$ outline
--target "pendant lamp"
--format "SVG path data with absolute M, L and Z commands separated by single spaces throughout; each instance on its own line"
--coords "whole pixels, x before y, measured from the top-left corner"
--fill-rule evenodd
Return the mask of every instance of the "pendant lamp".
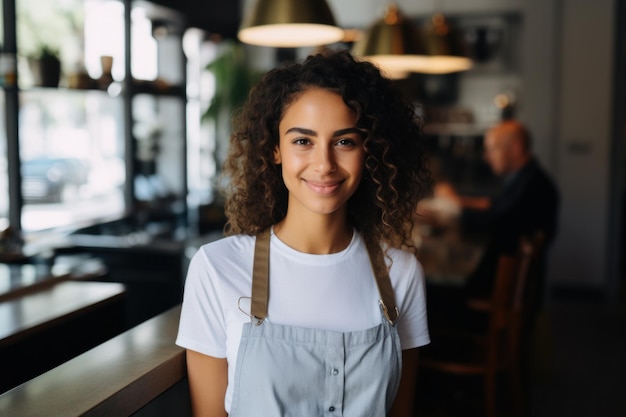
M 403 15 L 395 4 L 391 4 L 386 7 L 385 15 L 376 21 L 367 29 L 362 37 L 352 47 L 352 53 L 375 64 L 391 78 L 406 78 L 410 72 L 419 72 L 428 65 L 424 47 L 417 26 Z
M 376 21 L 369 27 L 361 40 L 354 44 L 352 51 L 357 55 L 376 64 L 392 78 L 401 78 L 412 72 L 430 74 L 443 74 L 467 70 L 472 67 L 472 61 L 464 55 L 462 44 L 441 14 L 435 14 L 425 31 L 420 30 L 413 22 L 402 14 L 394 3 L 387 6 L 384 17 Z
M 465 44 L 459 34 L 451 26 L 447 21 L 442 13 L 435 13 L 431 18 L 430 22 L 426 27 L 423 37 L 426 53 L 429 58 L 429 65 L 423 72 L 434 74 L 441 74 L 464 71 L 471 69 L 473 65 L 472 61 L 468 56 Z
M 334 17 L 326 1 L 322 0 L 257 0 L 244 18 L 238 33 L 239 40 L 247 44 L 275 47 L 285 47 L 289 48 L 317 46 L 335 43 L 343 39 L 344 31 L 336 26 Z

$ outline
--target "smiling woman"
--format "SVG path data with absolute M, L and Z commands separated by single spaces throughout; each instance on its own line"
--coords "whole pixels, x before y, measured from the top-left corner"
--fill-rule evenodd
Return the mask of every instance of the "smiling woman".
M 420 122 L 411 103 L 372 64 L 355 60 L 347 51 L 329 52 L 268 72 L 253 89 L 237 120 L 224 172 L 229 180 L 226 204 L 228 237 L 203 246 L 193 258 L 188 272 L 177 343 L 186 348 L 192 404 L 196 415 L 255 416 L 261 408 L 266 416 L 340 414 L 347 416 L 376 415 L 411 416 L 417 348 L 429 342 L 425 311 L 423 273 L 415 256 L 402 248 L 410 247 L 411 218 L 418 200 L 429 191 L 430 178 L 421 153 Z

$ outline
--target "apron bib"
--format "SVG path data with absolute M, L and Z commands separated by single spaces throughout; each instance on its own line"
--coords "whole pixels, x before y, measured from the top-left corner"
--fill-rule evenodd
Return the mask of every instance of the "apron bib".
M 269 245 L 270 233 L 267 229 L 256 237 L 253 276 L 251 313 L 254 321 L 244 324 L 238 353 L 230 417 L 302 417 L 335 416 L 361 417 L 365 416 L 384 417 L 390 408 L 398 389 L 401 372 L 401 350 L 399 336 L 394 325 L 398 312 L 393 299 L 393 292 L 379 244 L 368 244 L 368 251 L 381 297 L 381 324 L 368 329 L 349 332 L 339 332 L 275 324 L 264 320 L 267 314 L 269 279 Z

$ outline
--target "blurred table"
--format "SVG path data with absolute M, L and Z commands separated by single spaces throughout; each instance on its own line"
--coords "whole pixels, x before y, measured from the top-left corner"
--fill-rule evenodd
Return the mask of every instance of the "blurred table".
M 462 287 L 467 278 L 476 267 L 483 254 L 486 240 L 483 236 L 465 234 L 457 225 L 451 224 L 444 226 L 434 226 L 427 224 L 420 224 L 415 235 L 415 241 L 418 248 L 418 258 L 423 266 L 427 285 L 450 286 Z

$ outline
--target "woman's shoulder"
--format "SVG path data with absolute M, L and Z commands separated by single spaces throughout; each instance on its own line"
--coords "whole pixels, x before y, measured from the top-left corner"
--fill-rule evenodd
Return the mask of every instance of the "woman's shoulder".
M 187 276 L 203 282 L 223 283 L 227 281 L 232 285 L 249 280 L 251 268 L 252 268 L 255 237 L 246 235 L 234 235 L 207 242 L 199 247 L 190 260 Z
M 408 250 L 391 246 L 389 246 L 384 248 L 387 254 L 388 260 L 391 264 L 391 271 L 402 271 L 404 275 L 423 275 L 422 267 L 416 255 Z
M 400 260 L 406 262 L 417 262 L 417 258 L 414 253 L 413 253 L 407 249 L 398 247 L 383 243 L 382 247 L 385 252 L 394 260 Z
M 197 252 L 210 259 L 215 258 L 233 257 L 238 258 L 244 254 L 249 252 L 253 249 L 256 237 L 244 234 L 238 234 L 219 238 L 201 245 Z
M 406 249 L 397 247 L 381 240 L 380 245 L 385 255 L 386 262 L 391 265 L 400 264 L 404 267 L 411 265 L 420 265 L 415 254 Z M 355 242 L 355 246 L 357 250 L 365 249 L 366 247 L 365 239 L 362 234 L 357 232 Z

